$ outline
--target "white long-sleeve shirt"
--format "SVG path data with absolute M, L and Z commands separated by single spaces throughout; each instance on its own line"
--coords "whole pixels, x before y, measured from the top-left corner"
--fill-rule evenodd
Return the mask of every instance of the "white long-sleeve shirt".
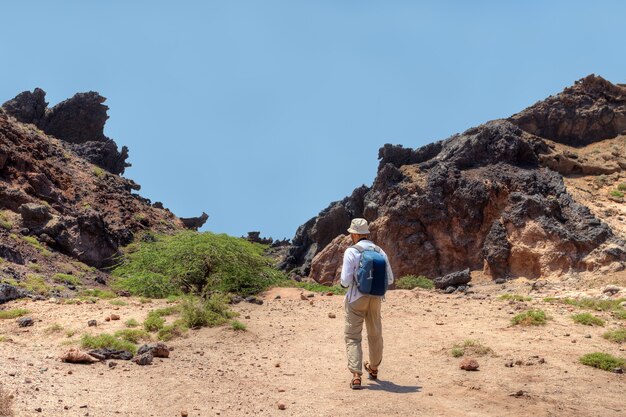
M 344 252 L 343 263 L 340 280 L 341 286 L 349 288 L 346 294 L 346 298 L 349 304 L 353 302 L 365 295 L 358 290 L 355 279 L 355 274 L 358 268 L 361 257 L 361 252 L 355 248 L 351 247 Z M 386 253 L 379 247 L 381 255 L 385 258 L 387 269 L 387 279 L 388 285 L 391 285 L 394 281 L 393 273 Z M 358 242 L 359 245 L 367 249 L 373 249 L 376 245 L 369 240 L 365 239 Z

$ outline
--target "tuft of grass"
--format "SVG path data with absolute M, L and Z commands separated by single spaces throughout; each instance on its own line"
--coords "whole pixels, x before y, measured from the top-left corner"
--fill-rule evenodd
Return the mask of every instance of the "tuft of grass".
M 4 211 L 0 211 L 0 229 L 8 230 L 12 230 L 13 225 L 7 215 Z
M 175 323 L 170 325 L 166 325 L 158 331 L 157 336 L 158 339 L 165 342 L 170 341 L 176 337 L 180 337 L 185 333 L 186 329 L 182 321 L 176 321 Z
M 63 330 L 63 326 L 60 325 L 56 323 L 46 328 L 44 331 L 46 334 L 50 334 L 57 333 Z
M 26 309 L 25 309 L 17 308 L 19 309 L 5 310 L 0 310 L 0 319 L 14 319 L 25 315 L 30 313 L 30 311 Z
M 5 417 L 14 417 L 13 405 L 14 399 L 13 395 L 8 392 L 4 387 L 2 382 L 0 382 L 0 416 Z
M 30 292 L 36 293 L 44 296 L 49 294 L 51 287 L 45 282 L 44 277 L 34 274 L 27 274 L 24 280 L 20 281 L 17 285 Z
M 127 350 L 134 354 L 137 352 L 137 346 L 133 343 L 119 338 L 113 335 L 105 333 L 95 336 L 84 334 L 81 338 L 80 343 L 83 348 L 91 349 L 106 348 L 120 350 Z
M 141 297 L 139 300 L 139 301 L 141 304 L 145 304 L 152 303 L 152 299 L 144 297 Z
M 616 343 L 621 343 L 619 344 L 626 342 L 626 328 L 622 328 L 624 329 L 619 329 L 605 332 L 603 335 L 603 338 Z
M 92 174 L 98 178 L 103 178 L 106 176 L 106 172 L 101 167 L 95 166 L 92 169 Z
M 613 316 L 618 319 L 625 320 L 626 320 L 626 310 L 622 309 L 623 310 L 619 310 L 613 311 Z
M 236 320 L 232 320 L 231 322 L 231 326 L 233 330 L 238 331 L 245 331 L 247 326 L 243 323 Z
M 547 316 L 543 310 L 528 310 L 513 317 L 511 321 L 513 325 L 521 325 L 525 326 L 534 325 L 544 325 L 547 320 Z
M 503 294 L 498 297 L 498 298 L 502 300 L 514 301 L 518 301 L 522 302 L 526 301 L 530 301 L 533 299 L 530 297 L 517 294 Z
M 127 247 L 119 265 L 112 272 L 115 278 L 113 284 L 115 288 L 127 290 L 134 295 L 155 298 L 164 298 L 170 295 L 179 295 L 183 293 L 200 293 L 217 291 L 247 295 L 255 294 L 284 279 L 284 274 L 272 268 L 270 259 L 263 256 L 265 246 L 223 234 L 216 234 L 209 232 L 184 231 L 173 235 L 158 235 L 149 241 L 139 240 Z
M 163 328 L 165 324 L 165 319 L 151 312 L 144 321 L 143 326 L 146 331 L 152 332 L 156 332 Z
M 77 286 L 81 284 L 80 279 L 77 277 L 69 274 L 61 273 L 57 273 L 53 275 L 53 281 L 57 283 L 59 283 Z
M 609 354 L 600 352 L 595 352 L 593 353 L 585 354 L 579 359 L 582 364 L 604 370 L 608 371 L 612 371 L 616 368 L 620 368 L 626 366 L 626 360 L 621 358 L 615 357 Z
M 65 331 L 65 336 L 69 338 L 73 337 L 77 332 L 77 330 L 73 329 L 69 329 Z
M 139 326 L 139 322 L 137 320 L 133 319 L 130 319 L 126 321 L 125 324 L 126 327 L 131 328 L 137 327 Z
M 35 237 L 29 236 L 22 236 L 22 240 L 24 241 L 34 248 L 42 254 L 48 256 L 50 255 L 50 251 L 43 246 L 41 242 L 38 241 Z
M 151 341 L 151 336 L 147 331 L 139 329 L 123 329 L 115 332 L 114 336 L 123 340 L 136 344 L 140 341 Z
M 299 282 L 292 280 L 284 280 L 277 285 L 280 287 L 295 288 L 299 288 L 304 289 L 311 292 L 322 293 L 326 293 L 330 292 L 336 295 L 341 295 L 346 293 L 346 289 L 342 288 L 343 287 L 337 285 L 333 286 L 328 286 L 314 282 Z
M 233 317 L 234 313 L 229 310 L 227 303 L 228 300 L 226 296 L 221 294 L 213 294 L 207 301 L 203 300 L 197 297 L 190 296 L 185 298 L 181 305 L 181 318 L 182 322 L 187 328 L 212 327 L 223 324 Z
M 128 304 L 127 302 L 122 300 L 117 299 L 113 299 L 108 302 L 112 305 L 119 306 L 127 306 Z
M 618 190 L 613 190 L 608 193 L 613 197 L 620 198 L 624 198 L 624 193 Z
M 118 295 L 111 291 L 107 290 L 103 290 L 96 288 L 92 289 L 86 289 L 80 292 L 81 297 L 87 298 L 94 297 L 104 299 L 111 299 L 116 298 L 119 296 Z
M 620 183 L 619 185 L 618 183 L 617 189 L 618 191 L 622 191 L 622 192 L 626 191 L 626 183 Z
M 456 357 L 460 357 L 466 354 L 474 356 L 482 356 L 493 353 L 493 350 L 489 347 L 483 345 L 480 341 L 472 339 L 467 339 L 460 343 L 455 343 L 452 348 L 451 351 L 452 356 Z
M 580 314 L 575 314 L 571 316 L 574 322 L 585 325 L 592 326 L 605 326 L 605 321 L 601 318 L 591 314 L 592 313 L 578 313 Z
M 416 288 L 429 289 L 433 289 L 434 287 L 433 281 L 424 276 L 407 275 L 399 278 L 396 283 L 396 288 L 402 289 L 406 289 L 410 290 Z
M 592 298 L 583 298 L 579 299 L 565 298 L 552 298 L 544 298 L 544 301 L 551 302 L 556 302 L 574 306 L 576 307 L 598 311 L 614 311 L 625 310 L 620 305 L 621 302 L 626 301 L 625 298 L 607 300 Z
M 30 263 L 28 266 L 29 269 L 37 273 L 42 272 L 43 269 L 42 266 L 36 263 Z

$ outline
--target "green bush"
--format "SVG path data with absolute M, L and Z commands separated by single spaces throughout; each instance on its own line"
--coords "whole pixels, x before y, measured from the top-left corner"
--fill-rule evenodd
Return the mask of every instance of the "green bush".
M 92 289 L 86 289 L 81 292 L 81 297 L 95 297 L 103 299 L 109 299 L 116 298 L 119 296 L 118 295 L 111 291 L 107 290 L 103 290 L 96 288 Z
M 123 340 L 113 335 L 104 333 L 96 336 L 85 334 L 81 337 L 81 345 L 83 348 L 92 349 L 106 348 L 118 350 L 127 350 L 134 354 L 137 352 L 137 345 L 126 340 Z
M 53 281 L 57 283 L 60 283 L 72 285 L 76 286 L 81 284 L 80 279 L 75 276 L 68 274 L 60 273 L 56 273 L 53 277 Z
M 608 331 L 603 334 L 603 338 L 604 338 L 611 341 L 617 343 L 621 343 L 619 344 L 626 342 L 626 329 L 618 329 L 616 330 Z
M 165 324 L 165 319 L 155 314 L 149 313 L 143 324 L 145 330 L 151 332 L 156 332 L 163 328 Z
M 125 301 L 117 299 L 112 299 L 114 300 L 110 300 L 109 302 L 111 305 L 120 306 L 126 306 L 129 304 Z
M 589 313 L 580 313 L 572 315 L 572 319 L 577 323 L 590 326 L 604 326 L 605 322 L 602 318 L 596 316 Z
M 140 341 L 143 340 L 147 341 L 151 340 L 150 334 L 144 330 L 136 329 L 123 329 L 115 332 L 114 336 L 123 340 L 136 344 Z
M 619 311 L 624 309 L 620 305 L 621 302 L 626 301 L 626 299 L 624 298 L 608 300 L 604 300 L 593 298 L 583 298 L 579 299 L 565 298 L 545 298 L 544 301 L 551 302 L 556 302 L 574 306 L 581 308 L 599 311 Z
M 346 293 L 346 289 L 338 285 L 330 286 L 323 285 L 316 282 L 299 282 L 292 280 L 287 279 L 280 282 L 278 286 L 282 287 L 293 288 L 299 288 L 304 289 L 311 292 L 322 293 L 332 293 L 336 295 L 342 295 Z
M 30 313 L 30 311 L 26 309 L 25 309 L 17 308 L 19 309 L 5 310 L 0 310 L 0 319 L 12 319 L 20 317 Z
M 212 327 L 222 324 L 235 315 L 228 310 L 227 299 L 224 295 L 218 294 L 214 294 L 207 300 L 203 300 L 197 297 L 190 296 L 185 298 L 181 305 L 181 318 L 182 322 L 187 328 Z
M 236 320 L 232 320 L 231 322 L 231 326 L 233 330 L 240 331 L 245 331 L 247 327 L 246 324 L 240 322 Z
M 131 328 L 137 327 L 139 326 L 139 322 L 137 320 L 133 319 L 130 319 L 126 321 L 125 324 L 126 327 Z
M 617 189 L 618 191 L 622 191 L 622 192 L 626 191 L 626 183 L 620 183 L 619 185 L 618 183 Z
M 424 276 L 406 275 L 399 278 L 396 283 L 396 288 L 401 289 L 406 289 L 410 290 L 416 288 L 429 289 L 433 289 L 434 287 L 433 281 L 429 279 Z
M 264 246 L 222 234 L 216 234 L 208 232 L 201 233 L 190 231 L 186 231 L 170 236 L 156 236 L 154 240 L 147 242 L 139 241 L 127 247 L 119 265 L 112 272 L 115 277 L 114 286 L 128 291 L 135 295 L 153 298 L 162 298 L 183 293 L 201 293 L 205 291 L 218 291 L 235 293 L 246 295 L 257 293 L 285 278 L 284 274 L 272 268 L 270 260 L 263 256 Z
M 614 197 L 618 198 L 622 198 L 624 197 L 624 193 L 620 191 L 616 190 L 611 190 L 609 194 Z
M 547 322 L 547 317 L 544 311 L 540 310 L 528 310 L 513 317 L 511 321 L 513 325 L 521 325 L 525 326 L 532 325 L 543 325 Z
M 604 370 L 608 371 L 612 371 L 616 368 L 618 368 L 626 366 L 626 360 L 619 358 L 613 356 L 609 354 L 598 352 L 587 354 L 580 358 L 580 362 L 585 365 L 590 366 Z
M 5 212 L 1 211 L 3 212 L 0 212 L 0 228 L 7 230 L 10 230 L 13 226 Z
M 533 299 L 530 297 L 517 294 L 503 294 L 498 297 L 498 298 L 502 300 L 515 301 L 521 301 L 519 302 L 526 301 L 530 301 Z
M 186 329 L 182 321 L 177 321 L 170 325 L 166 325 L 161 328 L 158 332 L 157 336 L 159 340 L 166 342 L 172 340 L 173 338 L 182 336 L 186 330 Z
M 452 356 L 456 357 L 460 357 L 466 354 L 474 356 L 482 356 L 493 353 L 492 349 L 488 347 L 483 345 L 480 341 L 471 339 L 467 339 L 461 343 L 455 343 L 451 351 Z
M 48 295 L 51 289 L 49 285 L 45 282 L 44 277 L 39 275 L 33 274 L 27 274 L 24 280 L 20 281 L 17 286 L 19 286 L 27 290 L 27 291 L 36 293 L 40 295 Z

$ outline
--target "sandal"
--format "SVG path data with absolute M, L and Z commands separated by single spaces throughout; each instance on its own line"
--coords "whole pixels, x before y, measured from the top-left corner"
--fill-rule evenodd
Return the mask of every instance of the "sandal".
M 368 362 L 365 362 L 364 365 L 365 370 L 367 371 L 369 375 L 369 379 L 373 380 L 377 380 L 378 370 L 378 369 L 375 370 L 371 368 Z
M 361 377 L 360 375 L 358 376 L 354 376 L 351 381 L 350 384 L 350 388 L 354 390 L 357 390 L 362 388 L 361 381 Z

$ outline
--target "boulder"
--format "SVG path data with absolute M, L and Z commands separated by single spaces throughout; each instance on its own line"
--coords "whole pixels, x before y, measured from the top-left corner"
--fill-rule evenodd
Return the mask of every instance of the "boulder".
M 204 211 L 201 216 L 197 217 L 185 218 L 180 218 L 183 224 L 187 229 L 196 230 L 197 230 L 205 224 L 209 217 Z
M 32 203 L 26 203 L 28 204 L 23 204 L 19 207 L 19 211 L 22 217 L 24 224 L 28 226 L 42 224 L 48 221 L 52 216 L 50 213 L 50 207 L 47 205 Z
M 170 350 L 165 343 L 161 342 L 151 344 L 147 344 L 140 347 L 137 353 L 139 356 L 150 351 L 154 357 L 167 358 L 169 357 Z
M 63 354 L 62 354 L 60 358 L 63 362 L 74 363 L 84 363 L 88 364 L 98 362 L 98 359 L 76 348 L 71 348 Z
M 24 298 L 28 296 L 27 292 L 20 288 L 4 283 L 0 283 L 0 304 L 1 304 L 17 299 Z

